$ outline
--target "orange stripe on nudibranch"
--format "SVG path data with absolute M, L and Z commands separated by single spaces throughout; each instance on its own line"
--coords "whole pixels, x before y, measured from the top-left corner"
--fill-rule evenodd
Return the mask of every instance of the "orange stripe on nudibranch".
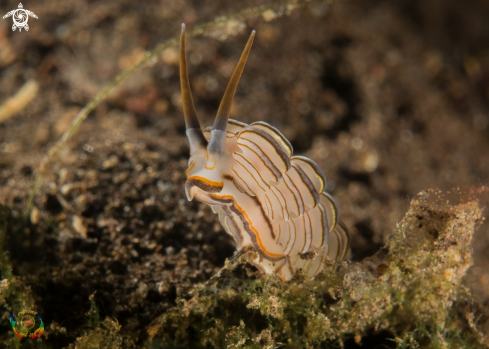
M 208 167 L 206 163 L 205 168 L 205 169 L 210 170 L 212 170 L 216 167 L 217 161 L 218 160 L 214 159 L 214 163 L 212 167 Z
M 287 200 L 286 200 L 284 195 L 276 186 L 272 186 L 271 188 L 271 192 L 275 195 L 282 208 L 283 217 L 285 221 L 288 221 L 290 217 L 289 213 L 290 211 L 288 208 Z M 279 193 L 280 194 L 280 198 L 275 192 L 275 191 Z M 280 199 L 281 197 L 282 201 Z M 283 200 L 283 204 L 282 202 Z
M 286 281 L 286 279 L 284 275 L 283 276 L 282 268 L 280 268 L 278 272 L 282 280 L 282 281 Z
M 311 219 L 307 211 L 304 215 L 304 219 L 305 235 L 306 233 L 305 239 L 305 243 L 303 251 L 300 253 L 304 253 L 309 251 L 312 244 L 313 235 L 312 228 L 312 224 Z M 308 224 L 306 224 L 306 218 L 307 216 L 307 220 Z
M 192 187 L 197 187 L 206 192 L 211 192 L 215 193 L 221 191 L 223 187 L 223 182 L 214 182 L 207 179 L 203 177 L 197 176 L 192 176 L 187 179 L 187 180 L 185 184 L 186 192 L 188 193 Z
M 194 180 L 198 180 L 212 186 L 217 187 L 221 187 L 223 186 L 223 182 L 217 182 L 211 181 L 203 177 L 199 176 L 192 176 L 188 178 L 187 181 Z
M 261 251 L 267 255 L 274 258 L 278 258 L 285 257 L 285 255 L 268 252 L 263 243 L 258 232 L 254 226 L 253 226 L 252 222 L 247 214 L 237 203 L 233 196 L 229 195 L 220 195 L 212 194 L 212 197 L 219 199 L 230 200 L 232 200 L 234 205 L 239 212 L 244 216 L 248 223 L 251 230 L 254 232 Z
M 303 253 L 306 245 L 306 236 L 304 236 L 302 248 L 300 249 L 300 253 Z M 305 232 L 306 230 L 306 224 L 305 215 L 302 216 L 302 220 L 304 231 Z
M 250 192 L 255 196 L 257 195 L 251 190 L 251 189 L 248 185 L 243 179 L 237 172 L 233 167 L 232 170 L 235 174 L 241 181 L 242 182 L 245 184 L 249 191 Z
M 185 172 L 188 177 L 188 173 L 190 173 L 190 172 L 195 166 L 196 162 L 194 160 L 189 167 L 186 171 L 187 172 Z
M 244 168 L 245 168 L 258 184 L 262 190 L 266 191 L 269 187 L 269 186 L 262 176 L 251 162 L 245 157 L 240 153 L 234 152 L 233 155 L 239 156 L 242 160 L 243 158 L 244 163 L 238 160 L 238 158 L 233 157 L 236 161 L 238 163 Z M 266 188 L 263 187 L 260 183 L 261 181 L 264 185 L 265 184 Z M 252 172 L 253 170 L 256 174 L 256 175 Z M 251 169 L 252 171 L 249 170 Z
M 270 215 L 272 220 L 274 219 L 274 215 L 273 208 L 272 204 L 268 196 L 269 195 L 265 195 L 265 198 L 268 203 L 269 207 L 268 205 L 270 211 Z
M 280 172 L 275 166 L 261 149 L 250 142 L 250 146 L 243 142 L 238 143 L 239 147 L 244 147 L 248 149 L 254 154 L 255 154 L 262 164 L 270 173 L 273 177 L 275 181 L 278 181 L 281 176 Z
M 291 193 L 297 208 L 298 215 L 302 215 L 301 210 L 300 208 L 298 199 L 295 193 L 289 185 L 287 181 L 288 177 L 286 174 L 284 177 L 284 182 L 285 186 Z M 292 184 L 293 186 L 293 183 Z
M 294 246 L 297 238 L 297 228 L 293 220 L 291 220 L 287 222 L 289 225 L 289 239 L 287 243 L 287 246 L 284 252 L 285 254 L 289 255 L 290 253 L 290 252 Z M 291 242 L 290 243 L 292 229 L 290 224 L 292 224 L 294 231 L 293 237 L 293 241 Z

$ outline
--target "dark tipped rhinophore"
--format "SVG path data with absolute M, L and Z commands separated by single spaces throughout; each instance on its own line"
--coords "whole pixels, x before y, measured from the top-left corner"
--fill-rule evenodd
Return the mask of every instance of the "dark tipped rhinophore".
M 219 108 L 217 114 L 214 124 L 214 129 L 225 131 L 227 126 L 228 121 L 231 107 L 234 97 L 238 83 L 242 74 L 252 46 L 255 34 L 255 31 L 253 30 L 237 65 L 229 82 L 225 92 Z

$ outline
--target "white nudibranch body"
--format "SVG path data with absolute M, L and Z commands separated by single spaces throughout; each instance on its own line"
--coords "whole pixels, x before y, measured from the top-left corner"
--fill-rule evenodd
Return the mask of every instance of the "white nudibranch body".
M 189 200 L 196 199 L 211 206 L 227 233 L 235 239 L 238 251 L 251 245 L 259 255 L 252 263 L 268 274 L 278 273 L 284 280 L 289 280 L 298 269 L 311 278 L 322 270 L 324 257 L 328 256 L 331 260 L 341 260 L 346 254 L 349 239 L 347 231 L 339 221 L 339 210 L 333 198 L 325 192 L 326 180 L 325 175 L 316 163 L 302 156 L 293 156 L 293 150 L 288 140 L 275 128 L 264 122 L 256 122 L 249 125 L 229 118 L 229 112 L 238 82 L 249 54 L 255 33 L 253 31 L 229 83 L 218 111 L 214 125 L 202 131 L 195 110 L 190 90 L 185 52 L 185 28 L 183 24 L 180 42 L 180 71 L 183 106 L 190 148 L 190 156 L 185 189 Z

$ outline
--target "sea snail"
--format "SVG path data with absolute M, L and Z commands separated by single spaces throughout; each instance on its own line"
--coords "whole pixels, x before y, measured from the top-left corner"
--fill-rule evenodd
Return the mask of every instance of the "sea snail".
M 325 191 L 326 179 L 324 173 L 315 162 L 303 156 L 292 156 L 293 150 L 291 144 L 276 128 L 264 122 L 255 122 L 250 125 L 229 118 L 232 101 L 251 48 L 255 31 L 251 35 L 231 78 L 219 107 L 214 125 L 202 130 L 196 114 L 189 83 L 185 44 L 185 27 L 183 23 L 180 41 L 180 77 L 183 109 L 190 152 L 185 189 L 188 200 L 196 199 L 211 206 L 218 215 L 224 230 L 235 239 L 238 250 L 252 246 L 259 256 L 251 262 L 267 274 L 278 273 L 283 280 L 289 280 L 295 272 L 301 269 L 307 277 L 313 277 L 323 268 L 325 255 L 334 260 L 341 260 L 346 254 L 349 238 L 346 230 L 339 220 L 339 211 L 335 200 Z

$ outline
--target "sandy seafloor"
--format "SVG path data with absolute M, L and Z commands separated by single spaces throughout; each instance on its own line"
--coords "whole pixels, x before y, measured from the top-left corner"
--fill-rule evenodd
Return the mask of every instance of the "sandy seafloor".
M 178 33 L 182 21 L 189 27 L 271 1 L 89 1 L 26 1 L 23 6 L 39 17 L 29 19 L 30 31 L 11 31 L 12 18 L 0 20 L 0 101 L 6 101 L 29 79 L 37 81 L 40 89 L 32 101 L 16 115 L 0 124 L 0 203 L 12 210 L 6 246 L 13 272 L 29 289 L 46 326 L 45 344 L 55 348 L 67 346 L 86 331 L 90 295 L 94 295 L 101 317 L 111 316 L 122 325 L 121 333 L 143 333 L 145 327 L 174 304 L 178 293 L 212 277 L 235 251 L 233 240 L 224 232 L 209 206 L 186 200 L 183 186 L 189 151 L 181 107 L 177 47 L 166 50 L 154 64 L 135 73 L 92 112 L 53 163 L 34 201 L 39 220 L 24 226 L 20 219 L 42 158 L 67 129 L 76 113 L 123 69 L 139 61 L 145 52 Z M 438 188 L 443 191 L 475 189 L 489 184 L 489 3 L 481 0 L 460 1 L 342 1 L 314 3 L 274 19 L 270 13 L 247 21 L 241 34 L 222 40 L 200 35 L 187 41 L 190 75 L 196 108 L 203 126 L 211 125 L 228 80 L 252 28 L 258 32 L 234 101 L 231 117 L 244 122 L 265 121 L 280 129 L 293 145 L 295 153 L 310 157 L 323 169 L 329 182 L 327 187 L 340 205 L 342 219 L 351 232 L 351 260 L 360 261 L 381 249 L 419 191 Z M 489 234 L 487 223 L 478 229 L 474 243 L 474 264 L 463 281 L 482 305 L 489 301 Z M 12 337 L 5 309 L 0 325 L 1 341 Z M 18 7 L 16 1 L 1 2 L 0 7 L 5 13 Z

